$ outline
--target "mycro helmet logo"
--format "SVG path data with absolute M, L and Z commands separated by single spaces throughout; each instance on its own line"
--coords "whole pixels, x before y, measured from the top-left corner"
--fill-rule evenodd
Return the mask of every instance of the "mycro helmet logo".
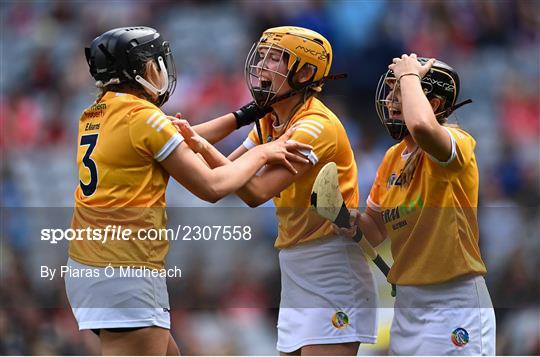
M 326 52 L 322 51 L 323 52 L 318 52 L 312 49 L 310 49 L 300 45 L 299 45 L 294 49 L 297 50 L 303 50 L 306 54 L 308 53 L 316 58 L 321 61 L 326 61 L 327 57 L 327 56 Z
M 427 76 L 422 79 L 422 82 L 432 87 L 431 88 L 426 94 L 432 92 L 433 88 L 433 86 L 437 86 L 442 90 L 453 93 L 455 89 L 453 82 L 451 83 L 446 82 L 442 80 L 438 80 L 429 76 Z M 450 79 L 452 79 L 451 76 Z

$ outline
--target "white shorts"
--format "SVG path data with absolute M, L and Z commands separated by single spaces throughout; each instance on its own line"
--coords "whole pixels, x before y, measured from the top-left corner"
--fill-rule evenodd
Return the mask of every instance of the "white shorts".
M 98 268 L 82 264 L 69 258 L 67 265 L 72 273 L 64 275 L 67 296 L 80 329 L 125 328 L 155 326 L 170 329 L 170 310 L 166 282 L 164 277 L 150 277 L 120 276 L 120 268 L 113 268 L 109 267 L 107 273 L 105 268 Z M 91 275 L 90 277 L 81 277 L 80 273 Z
M 278 336 L 277 349 L 282 352 L 293 352 L 306 345 L 345 343 L 354 342 L 375 343 L 377 327 L 377 293 L 372 273 L 359 245 L 349 238 L 339 237 L 331 237 L 281 250 L 279 256 L 282 289 L 278 323 Z
M 397 286 L 397 294 L 394 309 L 394 317 L 391 329 L 389 355 L 495 355 L 496 329 L 494 312 L 489 294 L 483 277 L 476 276 L 458 279 L 448 283 L 423 286 Z

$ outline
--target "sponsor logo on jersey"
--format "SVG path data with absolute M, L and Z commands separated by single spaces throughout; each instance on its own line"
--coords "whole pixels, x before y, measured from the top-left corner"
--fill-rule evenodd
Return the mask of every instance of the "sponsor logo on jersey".
M 108 106 L 104 103 L 97 103 L 99 104 L 95 104 L 90 107 L 89 110 L 105 110 L 107 107 Z
M 331 320 L 333 326 L 337 329 L 343 329 L 349 326 L 350 324 L 348 315 L 344 312 L 340 310 L 334 313 Z
M 387 189 L 389 189 L 393 186 L 402 186 L 403 176 L 402 177 L 403 170 L 401 170 L 399 175 L 395 174 L 397 173 L 392 173 L 387 180 L 387 186 L 386 184 Z
M 451 339 L 453 344 L 457 347 L 462 347 L 466 345 L 469 341 L 469 333 L 463 328 L 459 327 L 454 330 L 451 335 Z
M 383 210 L 382 214 L 384 223 L 388 223 L 397 220 L 410 213 L 414 211 L 418 208 L 423 208 L 423 199 L 419 196 L 416 198 L 411 200 L 407 203 L 402 204 L 393 208 Z
M 98 103 L 100 104 L 95 104 L 85 111 L 84 114 L 87 117 L 91 118 L 102 117 L 107 107 L 105 103 Z
M 392 173 L 388 178 L 386 187 L 389 188 L 394 185 L 395 185 L 397 179 L 397 175 L 396 173 Z

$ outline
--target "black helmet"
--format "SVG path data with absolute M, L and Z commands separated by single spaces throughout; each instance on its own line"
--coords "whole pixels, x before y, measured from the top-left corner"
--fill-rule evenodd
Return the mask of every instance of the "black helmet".
M 460 85 L 459 77 L 456 71 L 449 65 L 441 61 L 436 60 L 428 73 L 421 79 L 421 85 L 428 100 L 436 97 L 442 99 L 442 102 L 435 114 L 436 118 L 440 119 L 448 117 L 455 109 L 464 104 L 470 103 L 470 100 L 464 102 L 457 105 L 455 104 L 459 95 Z M 380 119 L 385 126 L 392 137 L 397 140 L 403 139 L 408 133 L 408 131 L 404 121 L 392 118 L 390 111 L 387 105 L 390 100 L 387 99 L 390 83 L 395 83 L 395 77 L 392 70 L 389 70 L 381 76 L 377 87 L 375 101 L 377 113 Z M 417 59 L 420 63 L 424 64 L 430 59 L 421 57 Z
M 153 28 L 138 26 L 140 27 L 128 27 L 112 29 L 95 38 L 89 48 L 85 48 L 85 53 L 90 73 L 100 86 L 106 86 L 110 84 L 117 84 L 130 82 L 137 83 L 155 93 L 159 95 L 158 105 L 164 104 L 175 89 L 176 81 L 176 72 L 172 53 L 168 42 L 164 41 L 159 33 Z M 156 61 L 164 83 L 162 88 L 156 88 L 142 77 L 146 62 L 152 59 Z

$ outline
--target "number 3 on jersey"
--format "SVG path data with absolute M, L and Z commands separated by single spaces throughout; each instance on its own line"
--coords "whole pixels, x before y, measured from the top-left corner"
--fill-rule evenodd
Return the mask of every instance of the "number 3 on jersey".
M 80 186 L 84 195 L 86 196 L 90 196 L 96 192 L 98 181 L 98 176 L 97 167 L 95 161 L 91 159 L 91 155 L 96 145 L 98 137 L 98 134 L 82 135 L 81 137 L 80 144 L 82 146 L 88 145 L 88 149 L 86 151 L 82 160 L 83 165 L 89 170 L 90 174 L 90 182 L 86 184 L 79 180 Z

